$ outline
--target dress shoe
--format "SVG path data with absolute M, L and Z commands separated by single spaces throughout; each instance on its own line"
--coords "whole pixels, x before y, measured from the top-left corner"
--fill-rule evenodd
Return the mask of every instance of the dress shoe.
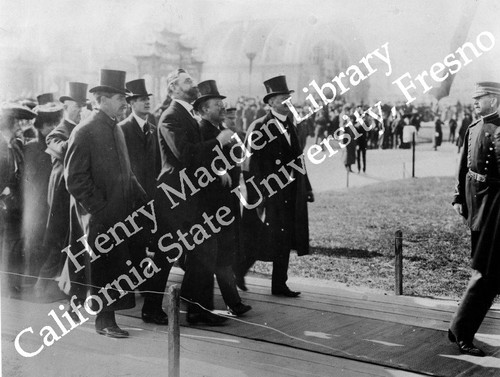
M 253 308 L 249 305 L 246 305 L 241 302 L 231 307 L 229 305 L 228 308 L 229 312 L 239 317 L 240 316 L 241 316 Z
M 114 338 L 127 338 L 129 335 L 129 333 L 115 325 L 116 326 L 112 326 L 100 329 L 95 329 L 98 334 Z
M 472 342 L 468 342 L 461 340 L 457 339 L 453 333 L 449 328 L 448 333 L 448 338 L 451 342 L 456 343 L 458 347 L 460 352 L 463 354 L 468 354 L 474 356 L 481 357 L 485 356 L 485 353 L 480 349 L 475 346 Z
M 210 326 L 221 326 L 226 320 L 227 322 L 227 318 L 219 316 L 216 315 L 209 312 L 206 312 L 202 313 L 187 313 L 187 322 L 190 324 L 194 325 L 200 323 Z
M 147 323 L 153 323 L 159 325 L 168 325 L 168 317 L 166 313 L 162 310 L 158 310 L 160 311 L 150 312 L 145 312 L 143 311 L 141 315 L 143 321 Z
M 278 296 L 292 297 L 296 297 L 300 295 L 302 293 L 290 290 L 286 285 L 284 288 L 276 289 L 272 289 L 272 294 Z

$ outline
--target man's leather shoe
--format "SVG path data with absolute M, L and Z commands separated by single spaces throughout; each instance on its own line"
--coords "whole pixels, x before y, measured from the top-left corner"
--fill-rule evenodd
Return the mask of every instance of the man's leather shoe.
M 160 311 L 150 312 L 145 312 L 143 311 L 141 315 L 143 321 L 147 323 L 153 323 L 159 325 L 168 325 L 168 317 L 166 313 L 162 310 L 158 310 Z
M 290 290 L 286 285 L 284 288 L 276 289 L 272 289 L 272 293 L 273 295 L 289 297 L 296 297 L 300 295 L 302 293 Z
M 101 329 L 95 329 L 98 334 L 114 338 L 127 338 L 129 335 L 129 333 L 115 325 L 116 326 L 111 326 Z
M 453 333 L 449 328 L 448 333 L 448 338 L 451 342 L 456 343 L 458 347 L 460 352 L 463 354 L 468 354 L 474 356 L 481 357 L 485 356 L 485 353 L 480 349 L 475 346 L 472 342 L 468 342 L 461 340 L 457 339 Z
M 229 312 L 237 316 L 241 316 L 253 308 L 250 305 L 246 305 L 241 302 L 231 307 L 228 306 L 228 308 Z
M 221 326 L 227 319 L 227 318 L 219 316 L 216 315 L 209 312 L 205 312 L 203 313 L 187 313 L 187 322 L 190 324 L 194 325 L 200 323 L 210 326 Z

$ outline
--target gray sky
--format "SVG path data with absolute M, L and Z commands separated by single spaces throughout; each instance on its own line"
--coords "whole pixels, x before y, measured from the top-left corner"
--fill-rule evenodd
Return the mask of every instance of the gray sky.
M 275 20 L 284 19 L 294 19 L 311 25 L 340 18 L 350 20 L 356 25 L 368 53 L 388 42 L 394 68 L 393 79 L 406 72 L 416 75 L 456 49 L 450 46 L 450 42 L 459 22 L 463 7 L 475 0 L 385 0 L 332 0 L 307 1 L 287 0 L 262 0 L 248 1 L 226 0 L 87 0 L 83 1 L 65 0 L 1 0 L 1 16 L 0 45 L 7 56 L 30 54 L 40 59 L 63 59 L 73 51 L 91 51 L 92 49 L 126 59 L 134 55 L 145 41 L 153 40 L 155 32 L 165 27 L 184 34 L 186 41 L 199 48 L 200 54 L 211 46 L 203 45 L 204 38 L 211 27 L 223 21 L 234 20 L 249 21 L 263 19 Z M 469 81 L 495 78 L 500 81 L 500 23 L 500 2 L 493 0 L 480 0 L 467 40 L 472 42 L 481 31 L 490 31 L 498 40 L 495 48 L 482 56 L 457 74 L 456 81 L 469 85 Z

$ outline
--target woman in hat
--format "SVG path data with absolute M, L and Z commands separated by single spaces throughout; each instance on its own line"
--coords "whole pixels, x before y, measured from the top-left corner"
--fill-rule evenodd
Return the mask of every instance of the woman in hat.
M 22 201 L 21 178 L 24 167 L 23 146 L 22 140 L 19 136 L 21 131 L 19 120 L 35 118 L 36 114 L 26 107 L 14 103 L 1 105 L 0 110 L 0 249 L 2 257 L 2 264 L 8 272 L 23 273 L 21 242 L 21 227 Z M 21 278 L 17 275 L 7 275 L 6 284 L 11 294 L 19 294 L 21 290 Z
M 35 283 L 40 269 L 46 256 L 42 249 L 43 239 L 47 222 L 49 208 L 47 199 L 49 179 L 52 168 L 51 157 L 44 151 L 47 149 L 46 136 L 55 128 L 62 118 L 63 114 L 63 107 L 59 104 L 53 102 L 37 106 L 34 110 L 37 114 L 34 124 L 36 132 L 36 138 L 25 145 L 24 150 L 25 167 L 22 178 L 23 186 L 23 240 L 23 247 L 26 257 L 25 273 L 33 277 L 28 279 L 31 283 Z

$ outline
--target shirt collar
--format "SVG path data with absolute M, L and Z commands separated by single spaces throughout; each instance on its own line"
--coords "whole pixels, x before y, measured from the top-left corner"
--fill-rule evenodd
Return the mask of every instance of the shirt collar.
M 132 114 L 142 131 L 142 128 L 143 130 L 145 124 L 147 121 L 147 120 L 140 118 L 136 113 L 132 111 Z
M 174 99 L 174 101 L 178 102 L 180 104 L 191 114 L 192 114 L 193 106 L 187 102 L 183 100 L 178 99 Z

